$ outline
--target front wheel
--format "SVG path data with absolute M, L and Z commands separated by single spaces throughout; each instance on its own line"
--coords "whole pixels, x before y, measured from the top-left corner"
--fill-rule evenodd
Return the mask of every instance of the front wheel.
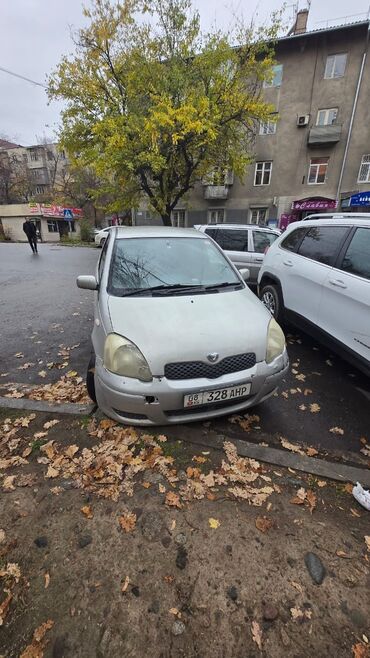
M 270 312 L 275 319 L 279 322 L 282 322 L 283 318 L 283 303 L 280 292 L 276 285 L 268 284 L 262 287 L 260 294 L 260 299 L 265 306 Z
M 94 378 L 95 370 L 95 366 L 96 358 L 93 352 L 90 359 L 87 371 L 86 380 L 86 385 L 89 397 L 96 405 L 97 401 L 96 399 L 95 384 Z

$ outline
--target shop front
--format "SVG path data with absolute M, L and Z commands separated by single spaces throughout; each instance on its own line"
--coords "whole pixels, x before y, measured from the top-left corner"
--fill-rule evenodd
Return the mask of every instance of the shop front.
M 293 201 L 290 213 L 284 213 L 280 216 L 279 227 L 281 230 L 285 230 L 290 223 L 299 221 L 312 214 L 329 212 L 330 211 L 334 211 L 337 207 L 337 200 L 324 197 L 312 197 Z

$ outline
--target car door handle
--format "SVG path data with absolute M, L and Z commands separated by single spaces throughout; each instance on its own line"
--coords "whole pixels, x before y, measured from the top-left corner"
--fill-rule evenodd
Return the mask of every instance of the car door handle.
M 344 289 L 348 287 L 347 286 L 342 280 L 329 280 L 329 283 L 334 286 L 339 287 Z
M 283 261 L 283 264 L 287 266 L 292 267 L 293 265 L 292 261 L 290 260 L 285 260 L 287 261 Z
M 263 257 L 255 257 L 254 260 L 256 262 L 263 262 Z

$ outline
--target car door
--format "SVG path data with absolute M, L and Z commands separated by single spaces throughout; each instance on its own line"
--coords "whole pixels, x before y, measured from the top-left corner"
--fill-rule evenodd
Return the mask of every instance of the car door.
M 277 239 L 278 235 L 272 232 L 261 229 L 250 229 L 249 250 L 249 263 L 248 267 L 250 270 L 250 277 L 249 281 L 255 285 L 257 284 L 258 275 L 264 259 L 264 255 L 273 242 Z
M 307 228 L 297 249 L 296 253 L 287 251 L 282 257 L 281 266 L 282 275 L 281 280 L 285 308 L 315 324 L 319 323 L 319 310 L 324 283 L 331 271 L 346 237 L 349 231 L 349 227 L 334 225 L 316 225 Z M 282 244 L 283 248 L 285 240 Z
M 230 259 L 238 269 L 245 267 L 249 267 L 249 256 L 248 229 L 244 228 L 233 228 L 219 226 L 221 227 L 206 229 L 206 233 L 212 237 L 226 253 Z
M 331 336 L 348 348 L 370 363 L 370 226 L 368 227 L 357 227 L 351 233 L 340 255 L 335 268 L 327 274 L 324 284 L 320 307 L 320 327 Z

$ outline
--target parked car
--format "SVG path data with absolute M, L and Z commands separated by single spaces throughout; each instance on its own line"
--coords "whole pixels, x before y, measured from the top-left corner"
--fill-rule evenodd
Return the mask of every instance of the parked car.
M 95 245 L 98 247 L 102 247 L 104 244 L 106 240 L 107 236 L 112 227 L 110 226 L 105 228 L 104 228 L 96 232 L 94 236 Z
M 304 221 L 293 223 L 269 249 L 259 275 L 259 296 L 265 305 L 279 322 L 287 320 L 307 331 L 370 375 L 370 215 L 342 214 L 341 218 L 336 217 L 325 219 L 321 216 L 316 220 L 314 215 Z
M 283 331 L 245 283 L 243 277 L 249 274 L 247 270 L 238 271 L 214 242 L 197 230 L 160 227 L 116 228 L 109 231 L 99 259 L 95 276 L 79 276 L 76 283 L 79 287 L 97 291 L 95 297 L 95 319 L 92 333 L 93 353 L 88 367 L 87 384 L 89 393 L 106 415 L 118 421 L 136 425 L 154 425 L 200 420 L 244 410 L 266 399 L 273 394 L 289 366 Z
M 272 229 L 252 224 L 248 225 L 232 224 L 213 224 L 208 225 L 198 225 L 194 227 L 206 234 L 218 243 L 238 269 L 246 267 L 250 272 L 250 277 L 247 284 L 252 288 L 256 288 L 258 275 L 265 254 L 269 248 L 281 233 L 280 229 Z

